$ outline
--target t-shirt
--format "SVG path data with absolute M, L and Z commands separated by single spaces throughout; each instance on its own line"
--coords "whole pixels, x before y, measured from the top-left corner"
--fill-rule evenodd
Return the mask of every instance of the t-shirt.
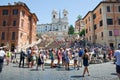
M 1 50 L 0 51 L 0 56 L 3 57 L 4 57 L 5 53 L 5 51 Z
M 114 55 L 116 58 L 116 65 L 119 65 L 120 67 L 120 50 L 116 50 L 114 53 Z
M 10 57 L 12 53 L 11 52 L 7 52 L 6 56 L 9 57 Z
M 82 56 L 84 52 L 85 51 L 81 50 L 79 52 L 79 57 L 83 57 Z
M 30 58 L 31 54 L 31 50 L 29 49 L 27 52 L 28 58 Z

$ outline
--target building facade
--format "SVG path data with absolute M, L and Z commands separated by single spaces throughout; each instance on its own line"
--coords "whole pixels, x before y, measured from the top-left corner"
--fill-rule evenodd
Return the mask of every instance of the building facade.
M 115 47 L 113 48 L 118 48 L 119 45 L 120 47 L 120 0 L 104 0 L 102 1 L 97 5 L 93 11 L 89 11 L 83 19 L 85 23 L 85 28 L 86 36 L 85 36 L 87 40 L 93 43 L 98 43 L 103 45 L 104 46 L 113 47 L 111 48 Z
M 68 34 L 68 30 L 69 26 L 67 25 L 69 25 L 68 20 L 68 12 L 65 8 L 62 13 L 63 17 L 61 17 L 61 13 L 59 11 L 59 13 L 55 10 L 52 11 L 52 16 L 51 23 L 47 24 L 38 24 L 37 27 L 37 33 L 46 34 L 47 34 L 51 35 L 49 34 L 57 36 L 66 35 Z
M 15 48 L 21 48 L 26 45 L 30 44 L 36 41 L 36 24 L 38 20 L 37 16 L 33 13 L 30 12 L 30 10 L 25 3 L 21 2 L 14 2 L 14 4 L 7 3 L 9 4 L 7 5 L 0 6 L 0 46 L 6 46 L 10 48 L 12 51 Z
M 82 31 L 82 29 L 86 28 L 85 27 L 85 24 L 83 20 L 81 19 L 77 19 L 79 20 L 75 21 L 75 32 L 78 33 Z

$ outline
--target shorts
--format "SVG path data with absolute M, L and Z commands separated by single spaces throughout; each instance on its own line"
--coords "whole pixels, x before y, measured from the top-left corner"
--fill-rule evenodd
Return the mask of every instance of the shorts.
M 31 62 L 32 61 L 32 57 L 29 57 L 28 60 L 28 62 Z
M 120 65 L 116 65 L 116 72 L 120 74 Z
M 36 56 L 32 56 L 32 60 L 36 60 Z

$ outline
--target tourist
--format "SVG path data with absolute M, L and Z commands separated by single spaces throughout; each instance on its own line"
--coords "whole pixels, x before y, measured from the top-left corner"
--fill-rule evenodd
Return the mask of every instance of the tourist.
M 29 47 L 29 49 L 27 51 L 27 58 L 28 64 L 28 68 L 31 67 L 32 55 L 31 57 L 32 50 L 31 52 L 31 47 Z
M 78 71 L 80 66 L 81 68 L 83 63 L 82 56 L 84 54 L 84 50 L 81 48 L 79 48 L 78 61 L 78 69 L 77 69 Z
M 38 66 L 42 66 L 42 70 L 44 71 L 44 54 L 40 51 L 37 58 L 37 63 L 36 70 L 38 70 Z
M 65 57 L 65 48 L 62 48 L 62 66 L 65 67 L 65 60 L 66 62 Z
M 4 52 L 3 48 L 0 47 L 0 74 L 2 71 L 3 66 L 5 55 L 5 50 Z
M 38 47 L 36 45 L 32 47 L 31 58 L 32 56 L 31 65 L 31 69 L 34 65 L 35 66 L 37 58 L 38 52 Z
M 69 66 L 70 60 L 70 50 L 68 48 L 65 52 L 65 68 L 66 70 L 70 70 Z
M 6 53 L 6 60 L 8 66 L 11 58 L 12 53 L 9 49 Z
M 83 74 L 83 78 L 86 72 L 88 73 L 88 76 L 90 76 L 88 68 L 89 64 L 89 58 L 90 60 L 89 54 L 87 48 L 85 48 L 83 56 L 82 55 L 84 68 Z
M 55 53 L 53 49 L 51 49 L 49 53 L 50 55 L 51 63 L 51 67 L 52 69 L 55 65 L 54 64 L 54 57 Z
M 119 78 L 119 80 L 120 80 L 120 46 L 117 51 L 116 49 L 115 53 L 114 51 L 114 56 L 116 60 L 116 71 Z
M 60 67 L 60 63 L 62 51 L 62 49 L 58 49 L 57 54 L 56 52 L 57 56 L 58 62 L 57 64 L 59 68 Z
M 26 57 L 25 51 L 21 50 L 20 54 L 20 58 L 19 67 L 21 67 L 21 63 L 22 61 L 22 66 L 24 69 L 24 63 L 25 55 Z
M 75 50 L 74 55 L 73 53 L 74 65 L 74 70 L 77 66 L 78 56 L 78 50 Z

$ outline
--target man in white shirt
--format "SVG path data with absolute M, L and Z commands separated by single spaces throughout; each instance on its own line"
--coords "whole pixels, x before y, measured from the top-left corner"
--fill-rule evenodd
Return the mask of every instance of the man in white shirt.
M 2 71 L 3 65 L 5 54 L 5 50 L 4 52 L 3 48 L 0 47 L 0 74 Z
M 120 80 L 120 46 L 119 49 L 114 52 L 114 56 L 116 59 L 116 71 L 119 78 L 119 80 Z

